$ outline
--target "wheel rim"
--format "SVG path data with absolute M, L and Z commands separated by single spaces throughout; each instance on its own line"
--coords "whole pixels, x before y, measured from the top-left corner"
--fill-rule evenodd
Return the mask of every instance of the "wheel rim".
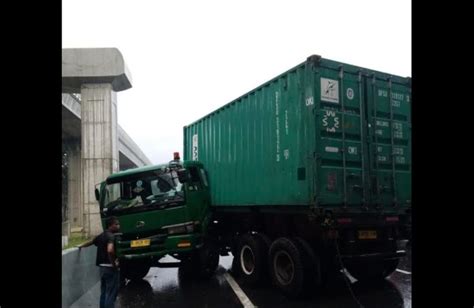
M 252 250 L 248 245 L 244 245 L 241 250 L 240 257 L 240 261 L 242 270 L 245 274 L 250 275 L 254 272 L 255 266 L 255 258 Z
M 295 269 L 294 263 L 292 259 L 287 252 L 283 251 L 278 251 L 275 255 L 273 264 L 274 268 L 275 275 L 279 283 L 283 285 L 288 285 L 293 280 Z

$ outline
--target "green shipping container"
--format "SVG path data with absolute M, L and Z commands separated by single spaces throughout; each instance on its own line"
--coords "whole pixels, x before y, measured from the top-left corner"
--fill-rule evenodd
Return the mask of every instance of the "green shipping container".
M 411 83 L 410 79 L 325 59 L 318 56 L 311 56 L 304 62 L 184 128 L 184 160 L 199 160 L 207 170 L 211 189 L 211 198 L 213 206 L 270 206 L 274 208 L 280 206 L 319 207 L 352 210 L 383 208 L 395 211 L 403 209 L 411 203 Z

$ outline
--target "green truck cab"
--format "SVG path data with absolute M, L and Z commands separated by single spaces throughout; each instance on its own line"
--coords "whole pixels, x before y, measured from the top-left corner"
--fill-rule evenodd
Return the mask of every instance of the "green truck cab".
M 121 226 L 120 232 L 116 237 L 116 253 L 120 261 L 122 276 L 129 279 L 140 279 L 144 277 L 152 266 L 161 267 L 181 266 L 202 276 L 211 276 L 218 264 L 219 257 L 215 249 L 206 249 L 213 244 L 205 240 L 210 219 L 209 202 L 209 190 L 206 174 L 201 163 L 197 162 L 185 162 L 181 164 L 178 159 L 166 164 L 142 167 L 119 172 L 111 175 L 96 190 L 96 198 L 99 202 L 103 227 L 108 217 L 115 216 L 119 219 Z M 170 255 L 182 261 L 161 263 L 158 261 L 166 255 Z

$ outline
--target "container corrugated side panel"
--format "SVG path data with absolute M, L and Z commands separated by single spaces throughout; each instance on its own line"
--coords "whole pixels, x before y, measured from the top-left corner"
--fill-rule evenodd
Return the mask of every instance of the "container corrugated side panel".
M 305 62 L 185 128 L 185 159 L 193 159 L 193 149 L 199 149 L 198 159 L 208 168 L 211 182 L 213 203 L 219 205 L 274 205 L 311 204 L 335 206 L 388 205 L 394 202 L 407 203 L 411 200 L 411 150 L 410 87 L 407 79 L 318 57 L 312 57 Z M 383 90 L 387 90 L 390 76 L 393 94 L 392 113 Z M 199 143 L 193 146 L 192 139 L 197 134 Z M 375 76 L 376 84 L 372 85 L 370 76 Z M 203 131 L 199 130 L 200 124 L 208 127 Z M 390 161 L 393 151 L 395 163 Z M 220 184 L 212 185 L 213 181 Z
M 314 131 L 314 117 L 308 111 L 305 105 L 305 92 L 313 88 L 305 82 L 311 74 L 305 62 L 223 107 L 185 128 L 184 160 L 198 160 L 203 163 L 208 172 L 211 189 L 212 204 L 229 206 L 248 205 L 308 205 L 313 203 Z

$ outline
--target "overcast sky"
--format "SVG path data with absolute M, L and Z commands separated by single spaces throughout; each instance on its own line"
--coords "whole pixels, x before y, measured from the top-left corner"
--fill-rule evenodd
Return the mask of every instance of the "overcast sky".
M 62 0 L 62 48 L 116 47 L 121 51 L 132 77 L 132 88 L 118 93 L 118 122 L 153 163 L 167 162 L 172 159 L 172 152 L 179 151 L 182 156 L 183 127 L 289 69 L 303 62 L 309 55 L 316 54 L 329 59 L 406 77 L 411 75 L 411 0 L 388 0 L 273 1 L 254 0 L 224 1 L 192 0 L 180 1 L 140 0 L 136 1 L 108 0 Z

